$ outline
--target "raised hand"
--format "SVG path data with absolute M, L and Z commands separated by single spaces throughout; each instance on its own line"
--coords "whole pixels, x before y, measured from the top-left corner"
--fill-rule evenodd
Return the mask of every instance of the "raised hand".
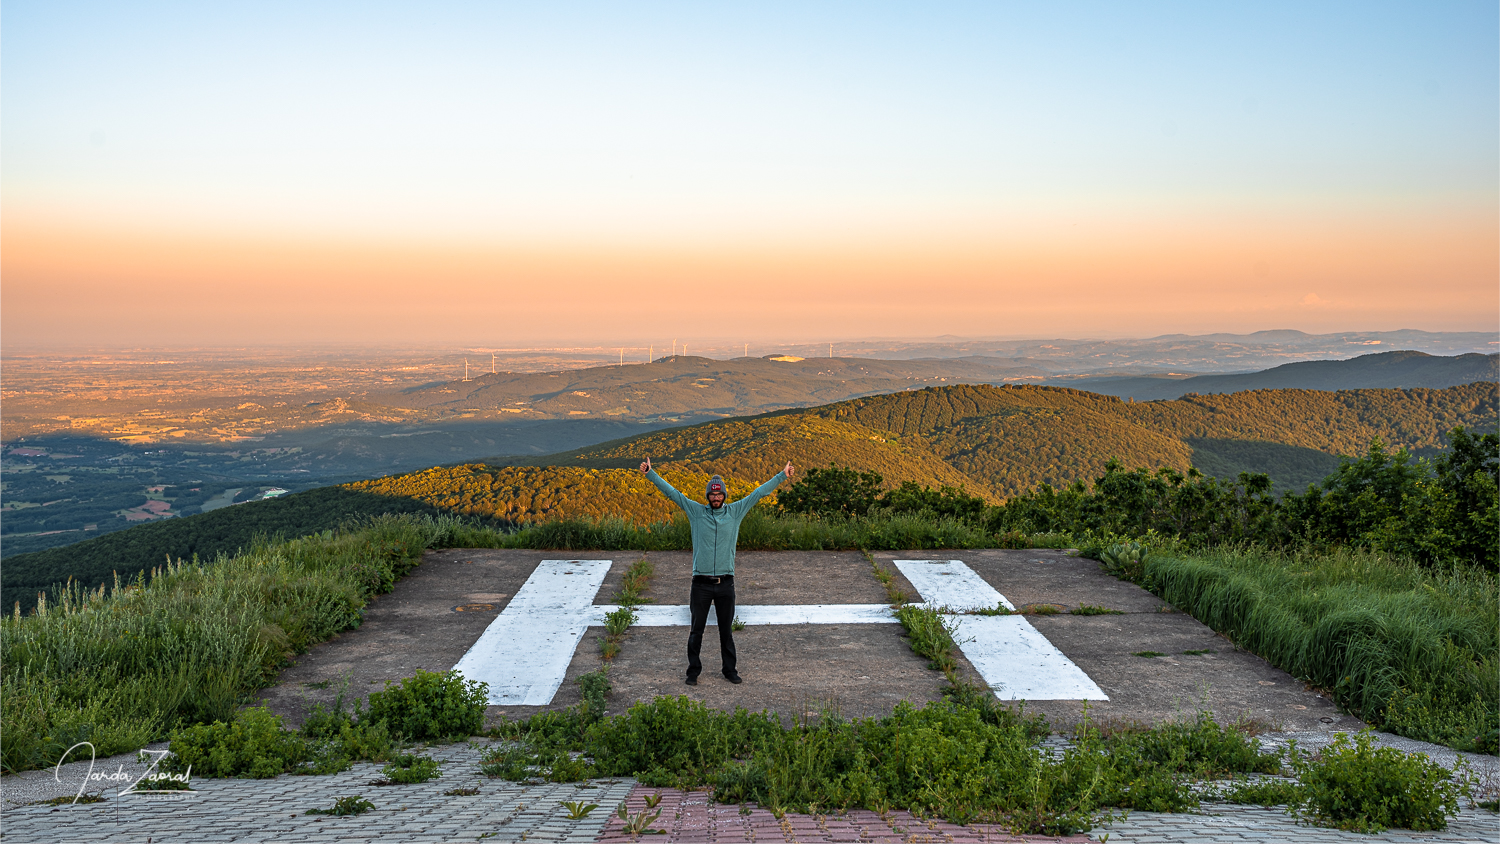
M 649 455 L 641 465 L 640 463 L 640 471 L 644 474 L 648 474 L 651 470 L 651 463 Z
M 795 471 L 793 464 L 788 461 L 783 471 L 789 481 L 793 478 Z

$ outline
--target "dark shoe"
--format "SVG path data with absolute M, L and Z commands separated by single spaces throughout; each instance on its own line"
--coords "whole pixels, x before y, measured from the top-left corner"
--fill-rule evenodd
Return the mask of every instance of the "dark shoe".
M 737 674 L 731 675 L 725 675 L 725 679 L 727 679 L 730 683 L 735 684 L 739 684 L 743 682 L 741 677 Z
M 690 686 L 695 686 L 698 684 L 697 677 L 691 676 L 686 678 L 685 683 Z

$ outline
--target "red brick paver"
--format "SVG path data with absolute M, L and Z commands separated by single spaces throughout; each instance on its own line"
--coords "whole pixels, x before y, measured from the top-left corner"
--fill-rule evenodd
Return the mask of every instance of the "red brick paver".
M 1060 838 L 1040 835 L 1015 836 L 1000 827 L 985 825 L 959 825 L 937 820 L 919 818 L 908 812 L 876 813 L 862 808 L 828 816 L 787 813 L 778 820 L 771 811 L 752 804 L 743 806 L 710 803 L 708 791 L 685 791 L 635 786 L 625 803 L 628 814 L 661 811 L 650 827 L 666 834 L 625 835 L 623 819 L 613 816 L 598 840 L 602 844 L 622 844 L 637 841 L 670 844 L 725 844 L 747 842 L 787 844 L 853 842 L 876 844 L 917 844 L 921 842 L 1061 842 L 1065 844 L 1088 844 L 1096 839 L 1081 835 Z M 652 810 L 646 807 L 647 796 L 660 795 L 660 801 Z

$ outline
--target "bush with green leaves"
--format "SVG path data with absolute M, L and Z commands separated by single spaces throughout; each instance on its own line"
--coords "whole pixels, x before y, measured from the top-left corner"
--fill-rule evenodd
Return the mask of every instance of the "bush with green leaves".
M 911 481 L 905 481 L 898 487 L 884 493 L 876 502 L 876 506 L 892 513 L 925 514 L 939 519 L 948 518 L 963 522 L 977 524 L 982 522 L 988 508 L 983 498 L 969 495 L 963 490 L 948 485 L 935 490 Z
M 607 697 L 612 691 L 612 685 L 608 677 L 608 665 L 596 671 L 583 674 L 578 678 L 577 682 L 580 687 L 582 699 L 582 704 L 590 713 L 598 715 L 605 711 L 607 704 Z
M 466 679 L 456 671 L 432 672 L 418 670 L 415 675 L 394 685 L 388 680 L 384 689 L 369 695 L 366 719 L 372 722 L 383 721 L 391 732 L 409 741 L 464 738 L 481 732 L 488 698 L 488 686 L 484 683 Z
M 170 748 L 172 754 L 162 765 L 170 771 L 181 773 L 191 768 L 195 775 L 211 778 L 272 778 L 291 771 L 312 760 L 312 750 L 299 734 L 282 729 L 281 718 L 261 706 L 241 710 L 230 722 L 221 721 L 179 729 L 172 734 Z
M 1392 827 L 1421 831 L 1446 829 L 1448 818 L 1458 814 L 1461 798 L 1471 795 L 1472 785 L 1469 777 L 1455 779 L 1451 771 L 1422 754 L 1409 754 L 1392 747 L 1376 747 L 1368 729 L 1349 739 L 1348 734 L 1336 734 L 1332 743 L 1313 756 L 1292 755 L 1290 763 L 1300 783 L 1290 811 L 1314 824 L 1367 833 L 1376 833 Z
M 808 468 L 803 478 L 781 488 L 777 496 L 777 505 L 781 512 L 807 514 L 818 516 L 861 516 L 867 514 L 880 496 L 884 480 L 880 474 L 873 472 L 862 472 L 834 464 L 826 468 Z

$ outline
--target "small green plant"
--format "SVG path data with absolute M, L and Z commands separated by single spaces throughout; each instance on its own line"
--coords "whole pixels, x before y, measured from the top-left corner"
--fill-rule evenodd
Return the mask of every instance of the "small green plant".
M 657 820 L 661 813 L 660 808 L 649 814 L 644 810 L 633 814 L 629 813 L 625 804 L 621 803 L 617 810 L 617 814 L 624 822 L 622 831 L 627 835 L 658 834 L 665 834 L 665 831 L 649 829 L 650 825 Z
M 906 604 L 898 608 L 895 615 L 906 631 L 910 646 L 915 653 L 929 660 L 929 668 L 950 673 L 956 670 L 957 664 L 953 654 L 956 649 L 951 633 L 940 614 L 934 609 L 919 605 Z
M 898 586 L 893 575 L 886 569 L 879 565 L 869 550 L 861 548 L 861 552 L 871 564 L 874 575 L 885 591 L 888 603 L 894 608 L 907 603 L 908 597 Z
M 567 809 L 567 814 L 570 820 L 580 820 L 586 818 L 594 809 L 598 808 L 598 804 L 590 803 L 586 803 L 582 801 L 563 801 L 558 804 Z
M 577 682 L 580 687 L 583 705 L 590 713 L 601 715 L 605 712 L 607 704 L 607 697 L 612 691 L 612 685 L 608 677 L 608 665 L 596 671 L 587 673 L 578 677 Z
M 1054 615 L 1058 614 L 1062 611 L 1057 605 L 1048 603 L 1039 603 L 1026 605 L 1019 608 L 1018 613 L 1026 615 Z
M 440 766 L 436 760 L 414 754 L 399 754 L 381 769 L 386 780 L 383 784 L 412 784 L 425 782 L 440 776 Z
M 1145 658 L 1156 658 L 1168 655 L 1166 653 L 1147 650 L 1148 651 L 1134 652 L 1132 655 Z
M 743 630 L 746 628 L 746 624 L 736 615 L 731 624 L 731 631 L 738 632 Z
M 414 676 L 403 680 L 395 687 L 388 680 L 384 689 L 368 696 L 368 721 L 385 721 L 391 732 L 410 740 L 454 740 L 466 738 L 481 731 L 488 698 L 488 684 L 466 679 L 455 671 L 433 672 L 418 670 Z
M 980 608 L 967 611 L 967 614 L 983 616 L 1007 616 L 1020 614 L 1017 610 L 1006 608 L 1003 603 L 991 608 Z
M 608 661 L 613 660 L 619 653 L 621 649 L 621 645 L 619 641 L 612 637 L 605 636 L 598 639 L 601 659 Z
M 1200 655 L 1213 654 L 1218 653 L 1212 649 L 1197 649 L 1195 650 L 1186 650 L 1180 653 L 1184 655 Z
M 475 796 L 480 794 L 480 789 L 476 787 L 458 787 L 443 792 L 444 796 Z
M 1370 833 L 1394 827 L 1419 831 L 1446 829 L 1448 817 L 1458 815 L 1461 798 L 1472 793 L 1473 775 L 1453 777 L 1452 772 L 1422 754 L 1407 754 L 1395 748 L 1375 746 L 1373 736 L 1365 729 L 1350 739 L 1347 734 L 1336 734 L 1332 743 L 1311 758 L 1294 753 L 1289 762 L 1300 783 L 1299 793 L 1289 809 L 1301 819 L 1321 826 Z
M 340 816 L 359 815 L 375 809 L 375 805 L 369 801 L 359 796 L 344 796 L 336 799 L 332 807 L 325 809 L 308 809 L 306 815 L 323 815 Z
M 645 807 L 652 810 L 658 806 L 662 798 L 662 792 L 653 792 L 654 793 L 644 796 Z
M 647 590 L 654 575 L 654 566 L 648 559 L 642 558 L 631 565 L 624 574 L 622 580 L 622 585 L 615 597 L 616 602 L 623 607 L 631 607 L 647 602 L 643 595 Z
M 1104 565 L 1105 570 L 1118 578 L 1139 584 L 1144 581 L 1146 564 L 1149 558 L 1149 549 L 1139 542 L 1132 542 L 1113 544 L 1098 552 L 1098 558 Z
M 623 606 L 605 615 L 605 629 L 611 637 L 619 637 L 624 635 L 631 625 L 635 623 L 638 617 L 632 608 L 628 606 Z
M 1091 616 L 1095 615 L 1124 614 L 1123 611 L 1108 608 L 1099 605 L 1081 604 L 1070 612 L 1075 615 Z

